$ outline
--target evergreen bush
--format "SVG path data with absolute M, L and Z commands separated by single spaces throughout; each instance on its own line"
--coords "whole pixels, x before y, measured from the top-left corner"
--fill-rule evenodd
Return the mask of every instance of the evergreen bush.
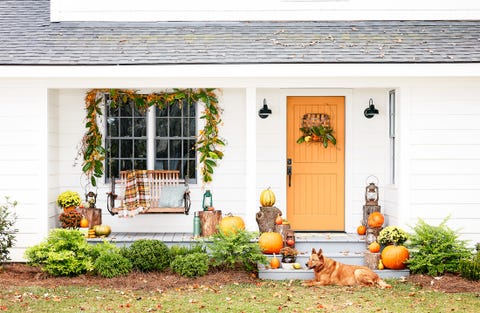
M 93 270 L 93 263 L 91 253 L 91 246 L 87 242 L 84 234 L 77 230 L 67 229 L 53 229 L 45 240 L 40 243 L 29 248 L 25 252 L 25 257 L 30 265 L 41 266 L 42 270 L 53 276 L 76 276 L 87 272 Z
M 119 276 L 126 275 L 132 271 L 132 266 L 131 262 L 117 251 L 118 252 L 113 252 L 103 253 L 95 260 L 94 267 L 95 272 L 99 275 L 103 277 L 111 278 Z
M 175 259 L 171 262 L 171 267 L 174 272 L 186 277 L 190 277 L 191 278 L 205 275 L 208 271 L 209 267 L 209 258 L 206 253 L 198 252 L 188 254 L 184 255 L 177 255 Z
M 0 265 L 5 262 L 9 260 L 10 249 L 13 245 L 15 241 L 15 234 L 19 231 L 13 227 L 16 221 L 16 213 L 11 211 L 16 207 L 17 203 L 16 201 L 10 203 L 9 197 L 5 197 L 5 203 L 0 205 Z
M 476 281 L 480 280 L 480 244 L 477 244 L 477 252 L 471 258 L 462 260 L 461 261 L 459 265 L 459 269 L 461 276 L 467 279 Z
M 122 254 L 128 258 L 132 264 L 133 268 L 143 272 L 155 271 L 162 271 L 170 266 L 171 258 L 169 248 L 162 241 L 151 239 L 142 239 L 134 242 L 129 248 L 122 251 Z
M 459 240 L 457 233 L 446 225 L 448 217 L 437 226 L 433 226 L 420 219 L 414 229 L 414 233 L 409 237 L 410 241 L 406 243 L 410 251 L 410 259 L 405 262 L 413 273 L 421 273 L 434 276 L 441 275 L 447 272 L 454 273 L 459 273 L 459 266 L 460 260 L 471 257 L 471 251 L 467 248 L 466 241 Z

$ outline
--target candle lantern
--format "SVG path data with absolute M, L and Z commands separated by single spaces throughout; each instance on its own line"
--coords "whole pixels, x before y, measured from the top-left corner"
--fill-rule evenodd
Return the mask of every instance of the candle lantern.
M 378 188 L 373 182 L 366 186 L 365 195 L 366 205 L 373 205 L 377 206 L 378 205 L 379 195 Z
M 203 196 L 202 206 L 204 211 L 212 210 L 210 209 L 213 208 L 213 197 L 211 192 L 209 191 L 211 190 L 206 190 L 206 191 Z

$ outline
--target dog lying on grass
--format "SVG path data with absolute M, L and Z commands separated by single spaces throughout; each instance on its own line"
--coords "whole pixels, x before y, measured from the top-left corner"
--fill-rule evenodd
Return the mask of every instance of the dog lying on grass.
M 315 249 L 312 249 L 312 253 L 306 265 L 310 269 L 314 269 L 315 279 L 313 280 L 306 281 L 302 284 L 305 286 L 322 286 L 329 285 L 352 286 L 356 285 L 363 286 L 377 286 L 381 288 L 391 288 L 391 286 L 386 283 L 374 272 L 365 266 L 351 265 L 344 264 L 324 256 L 321 249 L 317 253 Z

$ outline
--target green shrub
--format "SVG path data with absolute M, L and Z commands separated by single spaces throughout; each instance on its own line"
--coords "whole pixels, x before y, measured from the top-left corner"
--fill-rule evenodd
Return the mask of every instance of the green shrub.
M 257 268 L 257 263 L 266 264 L 267 262 L 267 258 L 262 252 L 257 242 L 252 241 L 258 236 L 258 233 L 253 232 L 249 232 L 245 230 L 240 230 L 235 233 L 224 234 L 221 230 L 211 236 L 212 242 L 207 243 L 207 250 L 209 251 L 212 258 L 212 266 L 223 266 L 229 268 L 234 268 L 239 266 L 248 271 L 255 271 Z
M 96 260 L 94 264 L 94 269 L 97 274 L 104 277 L 110 278 L 125 275 L 132 271 L 132 266 L 131 262 L 117 251 L 117 252 L 102 253 Z
M 30 265 L 39 266 L 47 273 L 54 276 L 77 276 L 93 269 L 93 263 L 91 255 L 91 247 L 87 242 L 85 236 L 79 230 L 63 229 L 54 229 L 44 241 L 36 245 L 29 248 L 25 251 L 25 257 Z
M 174 245 L 169 248 L 170 254 L 172 261 L 178 256 L 181 256 L 193 253 L 206 253 L 206 251 L 205 247 L 201 244 L 195 244 L 190 246 L 186 246 Z
M 15 235 L 18 230 L 13 227 L 16 221 L 16 214 L 12 210 L 16 207 L 17 203 L 16 201 L 10 202 L 9 198 L 5 196 L 5 203 L 0 205 L 0 265 L 6 261 L 10 260 L 9 256 L 10 252 L 9 250 L 13 245 L 15 241 Z
M 142 239 L 134 242 L 129 248 L 121 253 L 128 258 L 132 264 L 134 269 L 145 272 L 154 271 L 162 271 L 170 265 L 171 259 L 170 253 L 168 247 L 162 241 L 150 239 Z
M 208 271 L 209 267 L 209 256 L 205 253 L 200 252 L 197 252 L 184 255 L 179 255 L 171 262 L 171 267 L 174 272 L 187 277 L 196 277 L 205 275 Z
M 477 281 L 480 280 L 480 246 L 478 243 L 477 246 L 477 252 L 471 258 L 467 259 L 461 260 L 459 266 L 459 271 L 462 277 L 467 278 L 465 279 L 473 280 Z
M 460 260 L 465 259 L 471 256 L 471 252 L 467 247 L 465 241 L 459 240 L 456 232 L 446 226 L 447 218 L 438 226 L 433 226 L 429 225 L 420 219 L 414 229 L 414 233 L 409 237 L 410 241 L 407 245 L 410 251 L 410 258 L 406 263 L 413 273 L 422 273 L 434 276 L 440 275 L 446 272 L 454 273 L 458 273 Z
M 91 246 L 90 254 L 93 260 L 94 261 L 104 254 L 115 253 L 119 253 L 120 255 L 120 248 L 106 240 L 103 240 L 103 242 Z

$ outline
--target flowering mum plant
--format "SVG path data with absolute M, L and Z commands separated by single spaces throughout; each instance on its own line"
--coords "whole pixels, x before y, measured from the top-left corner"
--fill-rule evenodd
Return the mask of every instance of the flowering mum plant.
M 57 201 L 56 201 L 59 206 L 64 208 L 67 207 L 73 206 L 78 207 L 81 203 L 81 199 L 79 193 L 72 191 L 68 190 L 64 192 L 63 192 L 57 197 Z
M 393 244 L 396 245 L 400 245 L 404 243 L 408 238 L 408 234 L 402 229 L 396 226 L 388 226 L 381 230 L 377 239 L 378 242 L 383 245 L 389 245 Z

